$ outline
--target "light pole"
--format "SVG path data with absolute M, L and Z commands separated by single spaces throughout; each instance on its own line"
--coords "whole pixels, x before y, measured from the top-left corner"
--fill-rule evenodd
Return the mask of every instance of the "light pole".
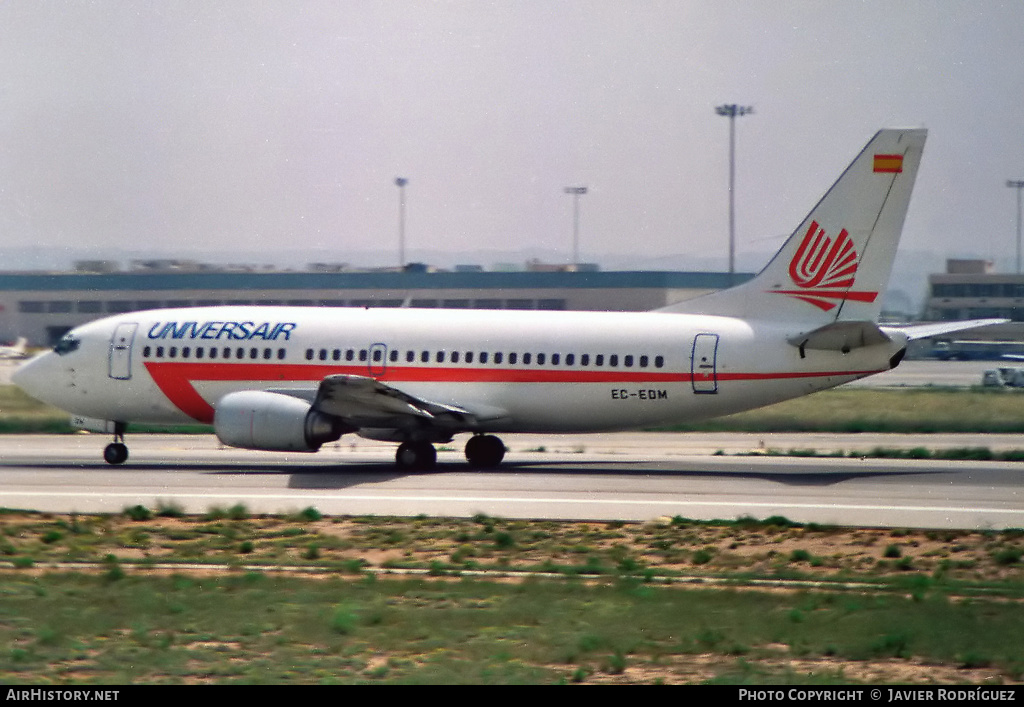
M 405 264 L 405 187 L 409 179 L 402 177 L 395 178 L 395 183 L 399 188 L 400 195 L 399 208 L 399 266 L 404 268 Z
M 1016 270 L 1017 274 L 1021 274 L 1021 210 L 1022 206 L 1021 195 L 1021 190 L 1024 189 L 1024 180 L 1008 180 L 1006 183 L 1007 187 L 1017 188 L 1017 237 L 1016 260 Z
M 579 264 L 579 200 L 581 195 L 585 195 L 589 189 L 585 186 L 575 186 L 573 187 L 564 187 L 564 193 L 573 195 L 574 201 L 573 243 L 572 250 L 572 264 L 576 270 Z
M 753 113 L 753 106 L 740 106 L 736 104 L 724 104 L 716 107 L 716 114 L 729 118 L 730 130 L 729 153 L 729 263 L 730 283 L 735 270 L 735 238 L 734 215 L 734 170 L 735 134 L 735 117 Z

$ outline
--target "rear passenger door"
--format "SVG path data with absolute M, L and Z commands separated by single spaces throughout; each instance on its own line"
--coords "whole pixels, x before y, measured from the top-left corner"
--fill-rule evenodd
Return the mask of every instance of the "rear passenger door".
M 717 334 L 703 333 L 695 336 L 692 349 L 691 362 L 691 376 L 693 391 L 698 394 L 714 394 L 718 392 L 717 383 L 717 370 L 716 366 L 718 342 L 719 338 Z

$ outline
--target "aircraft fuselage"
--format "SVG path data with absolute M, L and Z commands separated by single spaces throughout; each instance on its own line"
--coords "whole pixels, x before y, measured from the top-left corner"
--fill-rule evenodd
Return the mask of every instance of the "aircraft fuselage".
M 71 334 L 79 342 L 73 351 L 41 354 L 18 380 L 39 398 L 78 415 L 127 422 L 212 422 L 216 403 L 226 394 L 243 390 L 271 390 L 311 398 L 326 375 L 341 374 L 369 377 L 426 400 L 484 411 L 473 430 L 499 432 L 575 432 L 635 428 L 728 414 L 820 390 L 888 369 L 890 358 L 903 346 L 899 340 L 846 353 L 817 351 L 802 355 L 786 338 L 799 332 L 797 328 L 734 318 L 648 312 L 640 313 L 260 307 L 256 306 L 159 310 L 114 316 L 79 327 Z M 33 387 L 33 376 L 47 384 Z

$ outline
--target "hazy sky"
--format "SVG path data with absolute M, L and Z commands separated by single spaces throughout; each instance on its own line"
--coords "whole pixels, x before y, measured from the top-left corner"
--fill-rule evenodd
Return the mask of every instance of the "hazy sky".
M 190 258 L 214 250 L 336 249 L 338 253 L 380 250 L 380 265 L 396 262 L 399 175 L 406 177 L 409 251 L 551 249 L 570 255 L 573 203 L 563 186 L 588 185 L 581 203 L 582 257 L 635 253 L 727 256 L 728 121 L 713 111 L 725 102 L 753 105 L 756 114 L 737 120 L 737 235 L 740 254 L 775 249 L 878 127 L 923 125 L 931 131 L 904 236 L 906 248 L 1013 260 L 1017 201 L 1006 179 L 1024 179 L 1024 1 L 861 2 L 622 0 L 381 1 L 83 1 L 7 0 L 0 3 L 0 246 L 154 246 Z

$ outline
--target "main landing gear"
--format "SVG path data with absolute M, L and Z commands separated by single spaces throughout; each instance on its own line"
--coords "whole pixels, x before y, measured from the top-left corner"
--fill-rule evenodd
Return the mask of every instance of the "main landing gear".
M 128 458 L 128 449 L 124 441 L 125 424 L 121 422 L 115 422 L 113 442 L 106 446 L 103 453 L 104 460 L 109 464 L 114 465 L 119 465 L 124 463 Z
M 424 441 L 412 441 L 403 443 L 399 446 L 396 455 L 396 464 L 399 469 L 422 471 L 434 468 L 436 461 L 436 451 L 431 443 Z
M 473 435 L 465 446 L 465 456 L 470 465 L 476 468 L 497 468 L 503 459 L 506 449 L 502 441 L 494 435 Z M 434 468 L 436 464 L 437 454 L 433 444 L 425 441 L 411 441 L 400 444 L 396 454 L 396 464 L 399 469 L 415 471 L 426 471 Z
M 500 464 L 504 456 L 506 449 L 502 441 L 494 435 L 474 435 L 467 443 L 465 447 L 465 455 L 470 465 L 480 468 L 495 468 Z

